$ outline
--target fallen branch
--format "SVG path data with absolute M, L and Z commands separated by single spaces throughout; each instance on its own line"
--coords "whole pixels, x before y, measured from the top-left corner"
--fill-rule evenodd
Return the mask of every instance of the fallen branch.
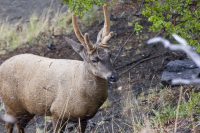
M 169 50 L 181 51 L 185 52 L 194 62 L 200 69 L 200 56 L 195 52 L 194 51 L 192 47 L 188 45 L 187 41 L 179 36 L 175 34 L 173 34 L 174 39 L 179 43 L 181 44 L 173 44 L 168 41 L 169 40 L 164 39 L 161 37 L 156 37 L 152 39 L 151 39 L 146 43 L 149 44 L 161 42 L 165 47 L 171 49 Z M 199 86 L 200 82 L 200 79 L 197 77 L 192 78 L 194 79 L 176 79 L 172 80 L 172 84 L 198 84 Z
M 154 56 L 147 58 L 141 60 L 132 66 L 128 69 L 120 73 L 120 76 L 128 72 L 132 69 L 139 65 L 140 64 L 146 61 L 156 58 L 161 56 L 162 55 L 158 55 Z
M 122 66 L 117 67 L 116 70 L 118 70 L 127 66 L 129 66 L 140 61 L 141 60 L 148 58 L 150 55 L 149 53 L 148 55 L 146 55 L 139 59 L 131 61 Z
M 178 50 L 185 52 L 195 63 L 196 63 L 199 68 L 200 66 L 200 56 L 196 53 L 194 52 L 192 47 L 187 44 L 186 40 L 182 38 L 175 34 L 173 34 L 173 36 L 177 42 L 181 43 L 179 44 L 173 44 L 171 43 L 167 40 L 160 37 L 156 37 L 152 39 L 150 39 L 147 43 L 149 44 L 161 42 L 165 47 L 170 49 L 171 50 L 179 51 Z

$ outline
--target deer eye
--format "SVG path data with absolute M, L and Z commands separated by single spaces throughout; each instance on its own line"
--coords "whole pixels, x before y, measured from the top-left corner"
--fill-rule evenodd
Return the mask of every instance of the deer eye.
M 101 60 L 97 57 L 90 60 L 94 63 L 97 63 Z

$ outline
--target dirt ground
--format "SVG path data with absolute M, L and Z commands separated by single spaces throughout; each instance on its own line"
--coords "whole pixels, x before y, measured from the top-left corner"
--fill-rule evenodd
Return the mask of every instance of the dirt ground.
M 144 92 L 148 93 L 148 90 L 154 88 L 158 88 L 162 86 L 160 83 L 161 74 L 167 62 L 171 60 L 180 59 L 186 58 L 184 54 L 180 53 L 171 52 L 167 50 L 160 45 L 148 46 L 146 45 L 146 41 L 152 37 L 156 35 L 148 32 L 146 28 L 141 35 L 135 35 L 133 28 L 134 27 L 127 24 L 135 19 L 141 18 L 141 16 L 136 17 L 132 15 L 139 11 L 135 7 L 129 4 L 125 4 L 123 5 L 117 5 L 112 11 L 112 15 L 111 19 L 112 23 L 112 28 L 110 29 L 117 34 L 111 39 L 109 46 L 110 45 L 112 53 L 112 60 L 114 61 L 114 65 L 116 69 L 120 75 L 120 80 L 118 85 L 110 85 L 109 92 L 109 96 L 110 106 L 105 109 L 100 109 L 94 118 L 90 120 L 88 125 L 87 132 L 95 131 L 98 132 L 123 132 L 130 133 L 134 130 L 127 124 L 123 124 L 127 121 L 123 115 L 121 105 L 123 101 L 122 100 L 126 95 L 123 94 L 132 93 L 137 97 L 140 93 Z M 54 36 L 49 33 L 41 33 L 41 35 L 30 44 L 25 44 L 21 47 L 15 50 L 4 55 L 0 55 L 0 63 L 12 56 L 19 54 L 26 53 L 31 53 L 42 56 L 54 58 L 75 59 L 81 59 L 73 50 L 69 44 L 67 44 L 64 38 L 67 35 L 62 35 Z M 98 32 L 101 28 L 103 23 L 95 24 L 90 28 L 86 31 L 91 35 L 91 37 L 94 41 Z M 35 129 L 36 125 L 33 119 L 29 124 L 26 130 L 29 133 L 36 133 Z M 38 122 L 37 127 L 43 127 L 43 118 L 42 117 L 37 117 L 34 119 Z M 0 130 L 2 133 L 5 131 L 3 125 L 0 125 Z M 74 34 L 67 36 L 76 40 Z M 114 124 L 111 124 L 111 120 L 115 119 Z

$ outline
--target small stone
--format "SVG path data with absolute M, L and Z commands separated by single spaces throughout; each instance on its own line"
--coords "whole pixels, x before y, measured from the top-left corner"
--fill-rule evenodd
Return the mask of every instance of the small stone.
M 122 86 L 120 86 L 117 88 L 120 92 L 122 90 Z

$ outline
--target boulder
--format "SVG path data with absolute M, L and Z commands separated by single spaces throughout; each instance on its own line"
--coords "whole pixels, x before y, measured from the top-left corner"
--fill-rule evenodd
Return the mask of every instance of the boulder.
M 198 68 L 198 67 L 192 60 L 186 59 L 188 60 L 178 60 L 172 61 L 167 64 L 163 73 L 162 74 L 161 81 L 163 85 L 172 85 L 171 82 L 174 79 L 180 78 L 185 79 L 193 79 L 195 77 L 199 77 L 200 73 L 200 68 Z

